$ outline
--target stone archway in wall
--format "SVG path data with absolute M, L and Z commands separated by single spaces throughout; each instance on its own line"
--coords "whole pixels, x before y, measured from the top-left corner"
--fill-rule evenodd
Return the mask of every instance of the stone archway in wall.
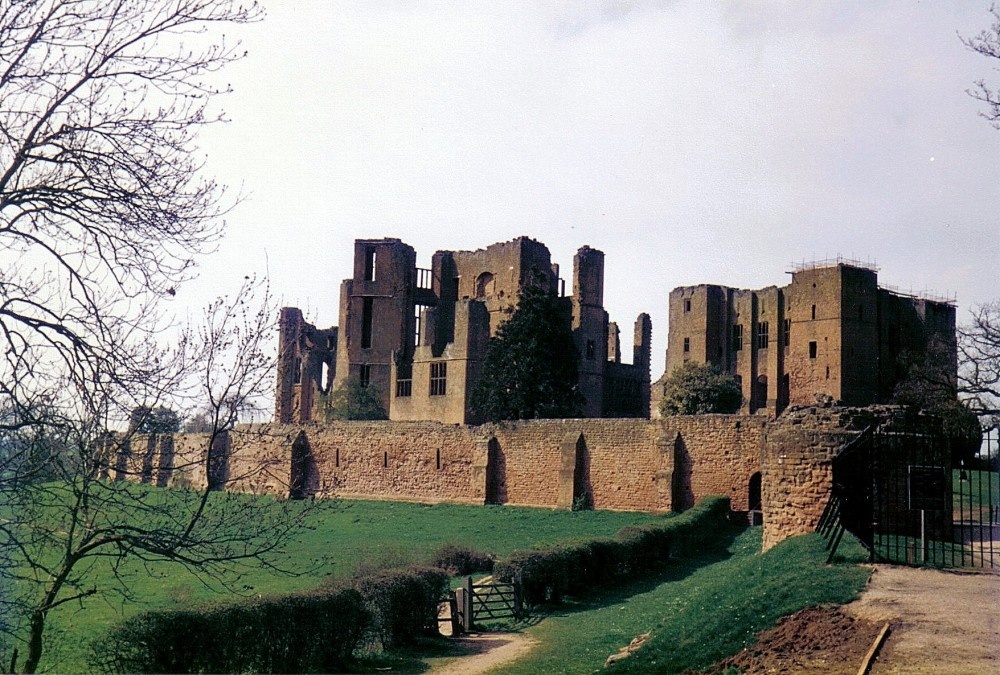
M 289 499 L 303 499 L 315 495 L 319 486 L 319 476 L 315 458 L 313 454 L 305 431 L 301 431 L 293 442 L 291 450 L 291 467 L 289 489 Z
M 592 510 L 594 506 L 593 491 L 590 476 L 591 463 L 590 454 L 583 435 L 581 433 L 576 443 L 573 482 L 573 510 Z
M 767 407 L 769 394 L 768 385 L 768 379 L 767 375 L 759 375 L 756 379 L 755 383 L 754 402 L 755 400 L 754 409 L 757 410 L 765 409 Z
M 507 503 L 508 499 L 506 477 L 506 460 L 504 452 L 495 436 L 488 441 L 487 454 L 487 462 L 485 476 L 485 505 L 501 505 Z
M 691 483 L 692 473 L 692 460 L 681 434 L 676 433 L 673 444 L 673 471 L 671 485 L 671 498 L 672 510 L 676 512 L 682 512 L 694 506 L 694 496 Z
M 762 473 L 759 471 L 750 476 L 748 483 L 748 520 L 751 525 L 763 525 L 762 500 Z

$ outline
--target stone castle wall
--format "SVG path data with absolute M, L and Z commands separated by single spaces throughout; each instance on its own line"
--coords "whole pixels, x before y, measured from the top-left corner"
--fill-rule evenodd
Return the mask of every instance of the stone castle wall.
M 425 422 L 338 422 L 326 424 L 243 426 L 216 440 L 215 460 L 207 467 L 203 456 L 211 438 L 204 433 L 166 437 L 136 437 L 117 459 L 112 477 L 168 486 L 207 487 L 296 498 L 336 497 L 486 504 L 490 503 L 559 508 L 579 507 L 657 512 L 684 510 L 709 494 L 729 496 L 734 511 L 750 511 L 754 482 L 759 486 L 766 549 L 792 535 L 813 531 L 829 498 L 832 484 L 832 460 L 849 441 L 873 424 L 898 432 L 917 431 L 895 407 L 847 408 L 829 407 L 791 408 L 776 420 L 744 415 L 711 415 L 655 419 L 585 419 L 539 420 L 470 426 Z
M 480 504 L 489 503 L 568 508 L 578 501 L 591 508 L 661 512 L 686 508 L 705 495 L 729 495 L 736 510 L 747 508 L 746 481 L 758 470 L 764 420 L 722 415 L 671 419 L 662 423 L 639 419 L 592 419 L 536 420 L 474 426 L 450 425 L 432 422 L 334 422 L 326 424 L 243 426 L 217 440 L 215 461 L 207 468 L 202 458 L 210 440 L 207 434 L 179 434 L 173 437 L 135 437 L 119 460 L 118 478 L 164 485 L 203 488 L 209 483 L 229 490 L 297 497 L 348 497 Z

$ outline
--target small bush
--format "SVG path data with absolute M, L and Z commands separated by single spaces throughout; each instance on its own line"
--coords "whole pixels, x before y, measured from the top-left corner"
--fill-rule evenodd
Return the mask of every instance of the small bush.
M 492 572 L 495 561 L 494 556 L 470 548 L 454 544 L 446 544 L 440 548 L 434 556 L 432 562 L 432 566 L 442 569 L 452 576 L 467 575 L 483 572 Z
M 612 539 L 598 539 L 560 545 L 534 550 L 518 550 L 494 566 L 494 575 L 498 580 L 520 582 L 525 600 L 528 604 L 559 601 L 563 595 L 582 591 L 593 586 L 607 584 L 654 570 L 667 562 L 671 555 L 687 555 L 698 551 L 710 544 L 718 535 L 719 526 L 724 523 L 729 510 L 729 498 L 709 497 L 682 515 L 666 520 L 662 525 L 624 528 Z

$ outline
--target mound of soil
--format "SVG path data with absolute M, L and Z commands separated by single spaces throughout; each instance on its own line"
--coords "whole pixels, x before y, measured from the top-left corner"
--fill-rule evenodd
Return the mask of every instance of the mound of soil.
M 747 674 L 786 673 L 856 674 L 864 658 L 881 629 L 881 625 L 852 617 L 835 607 L 816 607 L 806 609 L 780 620 L 776 627 L 759 634 L 757 642 L 738 654 L 715 664 L 704 673 L 719 673 L 734 667 Z

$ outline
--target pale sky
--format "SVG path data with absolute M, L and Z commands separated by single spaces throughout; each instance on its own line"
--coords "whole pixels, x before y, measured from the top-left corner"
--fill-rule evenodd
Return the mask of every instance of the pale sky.
M 179 292 L 175 308 L 198 307 L 216 294 L 235 289 L 247 273 L 267 273 L 282 304 L 300 306 L 319 327 L 337 324 L 340 281 L 351 274 L 354 238 L 398 237 L 414 247 L 424 268 L 436 250 L 466 250 L 527 235 L 546 243 L 569 286 L 575 250 L 586 244 L 605 251 L 605 307 L 622 329 L 627 355 L 633 321 L 641 311 L 651 314 L 654 334 L 653 379 L 664 371 L 668 292 L 676 286 L 715 283 L 744 288 L 788 284 L 792 264 L 842 255 L 879 266 L 881 284 L 957 297 L 961 322 L 972 304 L 1000 297 L 1000 133 L 976 114 L 981 106 L 964 92 L 982 77 L 1000 89 L 1000 63 L 972 53 L 958 39 L 989 26 L 988 2 L 641 2 L 376 2 L 269 0 L 265 22 L 236 29 L 250 55 L 224 74 L 236 91 L 218 102 L 233 122 L 202 135 L 207 172 L 248 196 L 229 216 L 228 236 L 217 252 L 201 260 L 201 277 Z

